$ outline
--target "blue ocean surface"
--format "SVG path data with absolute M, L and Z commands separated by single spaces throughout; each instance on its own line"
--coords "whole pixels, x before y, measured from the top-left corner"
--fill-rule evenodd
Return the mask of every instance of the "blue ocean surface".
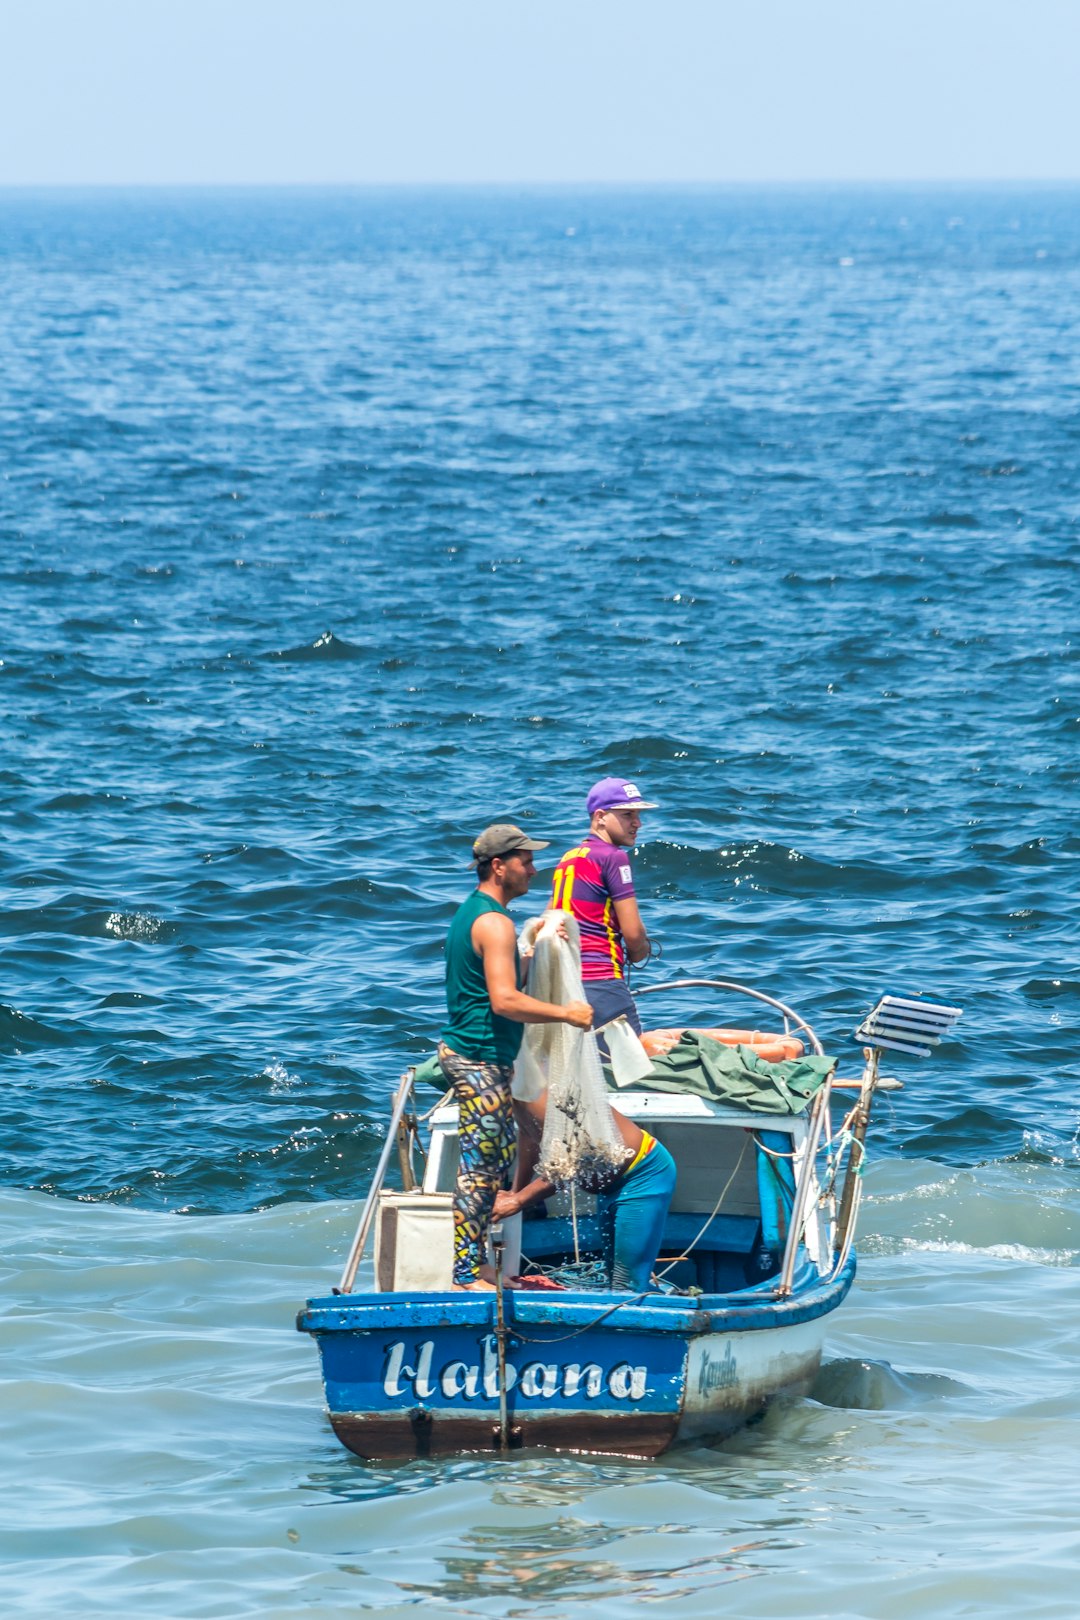
M 447 1615 L 619 1620 L 645 1600 L 671 1616 L 1075 1616 L 1080 1216 L 1077 857 L 1080 845 L 1080 190 L 1078 189 L 0 192 L 0 976 L 2 1313 L 0 1601 L 19 1616 Z M 315 1347 L 292 1330 L 296 1306 L 337 1279 L 401 1069 L 429 1053 L 442 1023 L 442 935 L 470 880 L 470 841 L 487 821 L 514 818 L 551 843 L 542 871 L 583 831 L 586 788 L 619 772 L 656 800 L 634 862 L 642 913 L 665 950 L 638 985 L 684 974 L 739 979 L 794 1003 L 856 1074 L 855 1023 L 882 991 L 927 994 L 965 1007 L 954 1037 L 878 1108 L 854 1295 L 836 1318 L 815 1397 L 774 1411 L 735 1440 L 640 1463 L 533 1455 L 368 1467 L 341 1451 L 324 1421 Z M 686 1000 L 663 1016 L 745 1024 L 744 1009 Z

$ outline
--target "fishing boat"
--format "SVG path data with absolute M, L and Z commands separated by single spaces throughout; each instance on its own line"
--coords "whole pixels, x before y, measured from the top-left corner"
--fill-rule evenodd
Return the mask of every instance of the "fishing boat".
M 452 1195 L 458 1162 L 457 1109 L 447 1097 L 422 1118 L 417 1112 L 418 1069 L 407 1069 L 396 1092 L 383 1149 L 340 1282 L 330 1294 L 309 1300 L 296 1324 L 319 1344 L 329 1420 L 340 1442 L 364 1459 L 383 1459 L 531 1447 L 639 1457 L 654 1457 L 675 1443 L 728 1436 L 779 1397 L 805 1395 L 817 1375 L 829 1319 L 851 1289 L 856 1267 L 854 1244 L 868 1124 L 874 1095 L 901 1083 L 880 1071 L 884 1051 L 929 1056 L 961 1010 L 916 998 L 884 997 L 854 1032 L 863 1049 L 861 1077 L 844 1081 L 811 1025 L 788 1004 L 752 987 L 720 980 L 682 979 L 638 991 L 639 996 L 749 997 L 782 1027 L 774 1032 L 679 1025 L 646 1043 L 656 1054 L 652 1073 L 618 1095 L 618 1108 L 666 1145 L 676 1161 L 678 1179 L 650 1289 L 644 1294 L 614 1292 L 595 1270 L 601 1238 L 589 1196 L 571 1187 L 535 1219 L 513 1216 L 492 1234 L 498 1287 L 489 1294 L 452 1290 Z M 374 1233 L 372 1284 L 359 1290 L 360 1264 Z M 384 1185 L 396 1149 L 402 1187 Z

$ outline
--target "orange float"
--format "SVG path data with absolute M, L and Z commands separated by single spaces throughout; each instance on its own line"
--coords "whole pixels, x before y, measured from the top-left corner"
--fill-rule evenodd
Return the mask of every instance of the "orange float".
M 726 1046 L 746 1045 L 765 1061 L 778 1062 L 802 1057 L 805 1049 L 803 1042 L 794 1036 L 743 1029 L 695 1028 L 689 1033 L 710 1038 Z M 666 1055 L 686 1031 L 682 1027 L 645 1031 L 642 1036 L 642 1043 L 649 1057 Z

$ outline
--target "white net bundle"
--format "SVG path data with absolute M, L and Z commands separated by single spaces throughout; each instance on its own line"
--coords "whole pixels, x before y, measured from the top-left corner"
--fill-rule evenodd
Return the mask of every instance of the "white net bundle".
M 604 1181 L 625 1156 L 625 1149 L 613 1117 L 595 1035 L 563 1023 L 526 1025 L 514 1080 L 515 1095 L 532 1101 L 548 1093 L 538 1167 L 541 1174 L 556 1184 Z M 525 941 L 534 940 L 535 950 L 529 967 L 528 992 L 539 999 L 559 1004 L 586 1000 L 581 978 L 579 929 L 572 914 L 551 910 L 524 930 Z

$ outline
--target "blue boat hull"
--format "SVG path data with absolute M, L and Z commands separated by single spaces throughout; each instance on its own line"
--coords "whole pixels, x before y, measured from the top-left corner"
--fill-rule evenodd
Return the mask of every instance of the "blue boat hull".
M 791 1298 L 776 1301 L 767 1286 L 692 1302 L 680 1296 L 543 1295 L 519 1290 L 506 1293 L 506 1403 L 511 1444 L 644 1457 L 657 1455 L 678 1440 L 720 1436 L 736 1430 L 777 1395 L 806 1393 L 818 1369 L 827 1318 L 848 1293 L 855 1271 L 854 1257 L 835 1280 L 824 1284 L 809 1265 L 798 1274 Z M 451 1293 L 408 1297 L 390 1292 L 316 1298 L 299 1314 L 297 1326 L 319 1342 L 330 1423 L 344 1445 L 365 1459 L 415 1456 L 500 1448 L 500 1386 L 494 1295 Z

